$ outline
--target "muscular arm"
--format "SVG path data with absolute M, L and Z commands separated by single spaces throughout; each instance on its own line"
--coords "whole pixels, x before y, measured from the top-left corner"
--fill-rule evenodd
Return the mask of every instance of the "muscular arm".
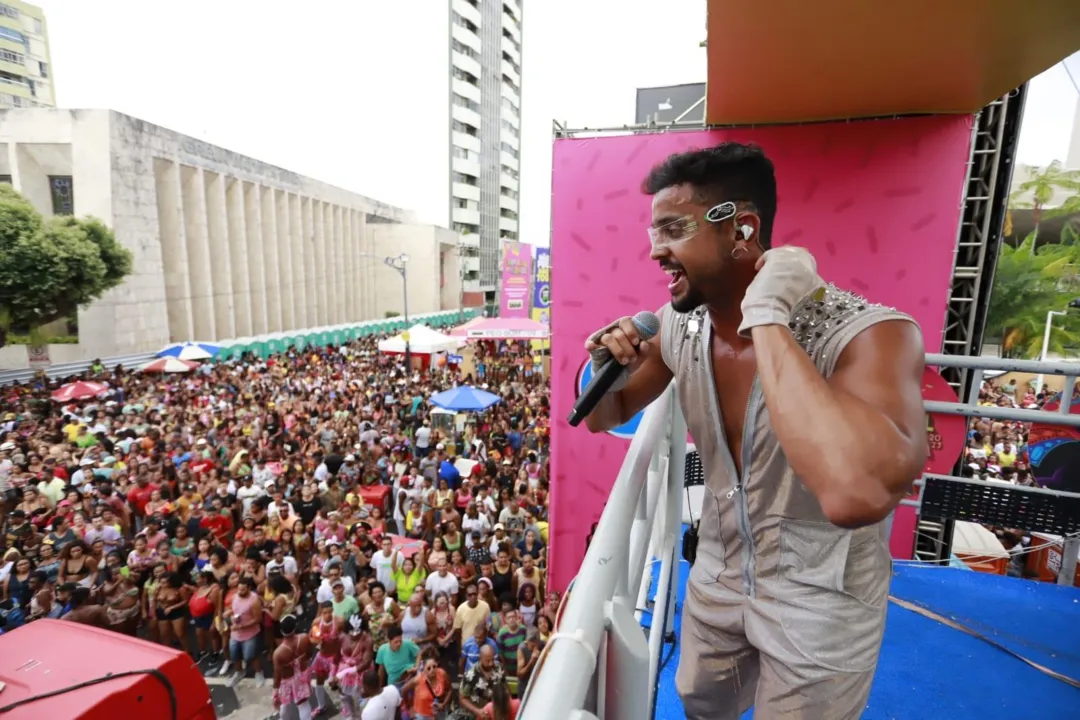
M 632 359 L 629 365 L 633 373 L 625 387 L 621 391 L 606 394 L 593 411 L 585 420 L 586 427 L 593 433 L 606 432 L 627 422 L 640 411 L 661 395 L 673 378 L 673 374 L 664 362 L 661 353 L 661 340 L 663 329 L 652 340 L 641 343 L 638 353 L 639 358 L 637 367 Z
M 769 325 L 754 327 L 752 332 L 759 373 L 773 428 L 788 460 L 807 488 L 816 496 L 829 520 L 838 526 L 853 528 L 872 524 L 886 517 L 920 474 L 927 455 L 925 415 L 921 393 L 924 353 L 921 334 L 914 324 L 904 321 L 889 321 L 875 325 L 858 335 L 843 351 L 832 376 L 825 380 L 785 326 Z

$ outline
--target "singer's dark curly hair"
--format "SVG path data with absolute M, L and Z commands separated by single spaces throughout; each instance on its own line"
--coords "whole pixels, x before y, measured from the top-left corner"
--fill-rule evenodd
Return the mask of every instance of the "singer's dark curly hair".
M 643 192 L 648 195 L 654 195 L 664 189 L 678 185 L 687 184 L 695 187 L 695 201 L 710 206 L 727 201 L 738 202 L 757 213 L 761 220 L 758 240 L 764 249 L 769 249 L 777 204 L 776 184 L 773 164 L 758 145 L 726 142 L 710 148 L 692 150 L 670 156 L 651 170 L 642 185 Z

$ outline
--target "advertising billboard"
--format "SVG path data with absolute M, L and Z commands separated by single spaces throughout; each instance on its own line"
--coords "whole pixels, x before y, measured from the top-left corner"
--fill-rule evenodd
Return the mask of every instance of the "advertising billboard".
M 551 323 L 550 280 L 550 248 L 536 248 L 534 264 L 534 271 L 531 315 L 533 320 L 540 322 L 550 327 Z M 541 350 L 550 347 L 550 340 L 533 341 L 532 346 L 534 350 Z
M 503 247 L 502 278 L 500 294 L 500 318 L 530 318 L 530 312 L 532 269 L 532 249 L 528 244 L 513 242 L 505 242 Z

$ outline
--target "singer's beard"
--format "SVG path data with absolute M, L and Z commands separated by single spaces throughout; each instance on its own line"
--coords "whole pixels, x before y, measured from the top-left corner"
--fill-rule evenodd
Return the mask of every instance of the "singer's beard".
M 673 295 L 671 301 L 671 306 L 674 311 L 683 314 L 691 312 L 705 303 L 705 301 L 693 287 L 690 282 L 689 277 L 684 276 L 685 282 L 687 288 L 684 294 L 678 297 Z

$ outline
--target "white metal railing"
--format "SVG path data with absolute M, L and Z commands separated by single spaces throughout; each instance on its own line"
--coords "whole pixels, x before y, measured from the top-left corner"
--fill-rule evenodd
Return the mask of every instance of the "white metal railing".
M 672 629 L 680 545 L 688 431 L 672 384 L 648 409 L 630 445 L 576 579 L 568 590 L 557 631 L 548 643 L 524 697 L 520 720 L 609 720 L 650 720 L 654 715 L 656 682 L 664 637 Z M 966 416 L 1024 420 L 1080 427 L 1080 415 L 1070 415 L 1067 400 L 1058 412 L 982 407 L 976 405 L 984 371 L 1013 371 L 1066 377 L 1064 398 L 1071 398 L 1080 364 L 966 357 L 927 354 L 927 366 L 974 370 L 966 403 L 925 402 L 927 412 Z M 650 587 L 652 566 L 658 560 L 661 565 L 648 639 L 639 621 Z M 1066 537 L 1063 544 L 1063 567 L 1075 567 L 1080 540 Z
M 527 692 L 520 720 L 549 720 L 553 718 L 612 718 L 631 720 L 651 718 L 656 674 L 667 619 L 671 614 L 676 588 L 671 579 L 676 565 L 682 513 L 681 494 L 684 474 L 687 430 L 672 384 L 647 410 L 633 438 L 577 576 L 568 592 L 558 630 L 545 647 L 544 656 Z M 653 612 L 653 628 L 647 641 L 640 622 L 637 600 L 647 593 L 651 569 L 650 555 L 660 557 L 660 583 Z

